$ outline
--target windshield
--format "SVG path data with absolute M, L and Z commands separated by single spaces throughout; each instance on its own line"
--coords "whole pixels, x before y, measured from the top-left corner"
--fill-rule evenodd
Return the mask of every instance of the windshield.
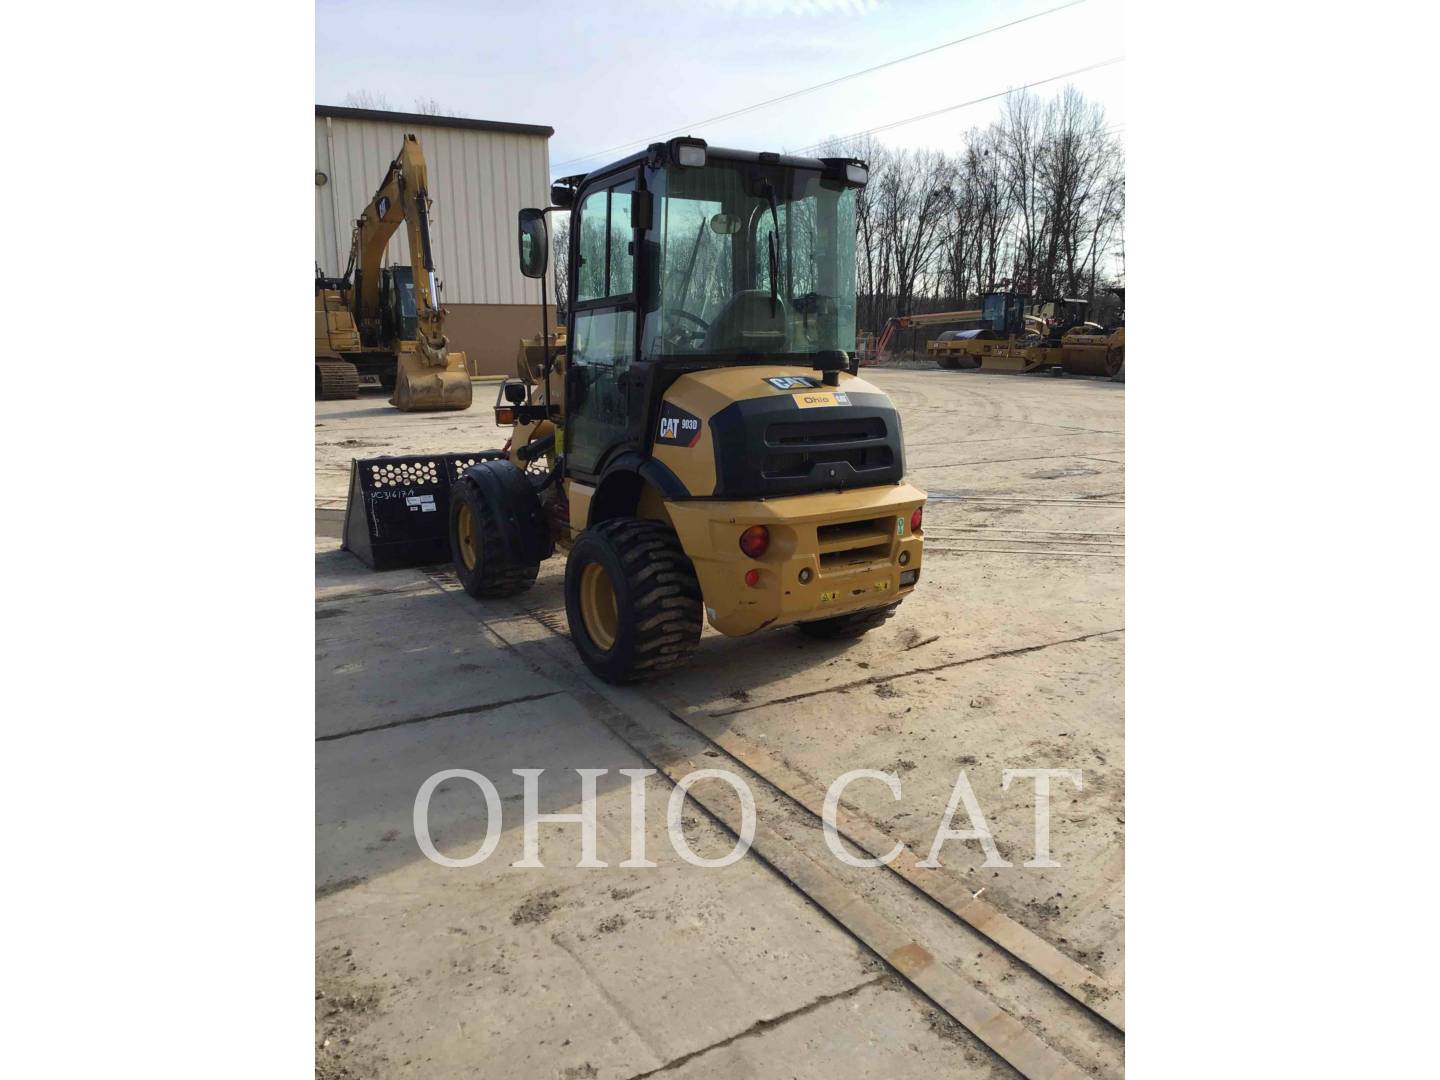
M 771 165 L 712 160 L 703 168 L 670 170 L 654 178 L 655 214 L 652 236 L 658 241 L 658 260 L 652 280 L 659 288 L 649 299 L 643 346 L 647 358 L 674 357 L 777 358 L 811 356 L 822 351 L 855 350 L 855 190 L 822 178 L 817 171 Z

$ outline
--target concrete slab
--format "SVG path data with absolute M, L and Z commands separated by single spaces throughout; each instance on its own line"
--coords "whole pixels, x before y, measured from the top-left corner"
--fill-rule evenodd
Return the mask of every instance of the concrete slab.
M 935 1077 L 1014 1077 L 1013 1071 L 976 1051 L 965 1032 L 939 1010 L 916 1009 L 900 981 L 885 976 L 850 993 L 818 1004 L 778 1026 L 761 1028 L 664 1071 L 664 1076 L 673 1080 L 731 1080 L 771 1078 L 780 1075 L 797 1080 L 867 1080 L 883 1076 L 887 1080 L 931 1080 Z M 783 1074 L 776 1071 L 778 1063 L 783 1063 Z
M 448 603 L 416 571 L 397 571 L 360 578 L 351 574 L 349 564 L 360 565 L 348 553 L 338 552 L 321 557 L 319 579 L 325 583 L 317 609 L 316 638 L 317 736 L 325 737 L 462 709 L 481 710 L 546 689 L 531 680 L 520 680 L 493 647 L 478 635 L 476 624 L 460 607 Z
M 471 606 L 414 572 L 371 574 L 329 539 L 317 539 L 317 736 L 317 946 L 321 1075 L 407 1075 L 636 1076 L 664 1067 L 666 1076 L 984 1076 L 1008 1070 L 967 1034 L 936 1029 L 931 1006 L 908 989 L 885 991 L 869 954 L 752 856 L 725 871 L 697 871 L 672 856 L 662 828 L 666 786 L 651 778 L 646 838 L 657 870 L 575 870 L 576 826 L 544 827 L 564 858 L 545 871 L 517 869 L 519 785 L 508 768 L 625 767 L 642 763 L 552 682 L 524 667 L 534 651 L 498 652 L 477 617 L 529 625 L 537 636 L 565 634 L 561 560 L 552 560 L 517 606 Z M 692 666 L 643 691 L 682 718 L 755 741 L 822 786 L 850 768 L 887 768 L 903 777 L 902 802 L 876 783 L 851 786 L 846 803 L 918 851 L 926 851 L 958 772 L 965 768 L 1012 870 L 980 870 L 976 844 L 948 844 L 943 861 L 954 873 L 981 880 L 995 906 L 1115 984 L 1123 984 L 1123 633 L 1123 474 L 1124 388 L 1101 380 L 1028 378 L 934 370 L 870 372 L 903 409 L 910 479 L 931 491 L 923 585 L 885 628 L 851 644 L 812 642 L 786 629 L 733 640 L 707 632 Z M 1068 1003 L 947 929 L 946 917 L 894 880 L 854 871 L 857 889 L 939 943 L 938 960 L 971 978 L 1073 1060 L 1098 1075 L 1119 1075 L 1124 1045 L 1073 1025 Z M 342 508 L 349 457 L 500 445 L 488 414 L 403 414 L 365 399 L 317 405 L 317 505 Z M 473 871 L 447 871 L 423 860 L 410 833 L 411 802 L 422 778 L 439 767 L 474 767 L 497 780 L 506 823 L 497 853 Z M 1018 867 L 1032 853 L 1032 784 L 999 790 L 1002 768 L 1083 768 L 1083 792 L 1057 785 L 1051 831 L 1057 870 Z M 471 787 L 443 785 L 431 815 L 442 851 L 472 851 L 484 832 L 483 803 Z M 612 775 L 600 781 L 600 857 L 621 860 L 628 838 L 628 789 Z M 729 837 L 693 814 L 686 834 L 720 853 Z M 547 792 L 546 811 L 574 806 L 574 776 Z M 549 697 L 515 702 L 517 687 Z
M 321 1058 L 387 1076 L 472 1076 L 476 1069 L 528 1076 L 629 1076 L 664 1064 L 872 979 L 875 966 L 855 943 L 753 857 L 722 869 L 702 870 L 680 860 L 669 847 L 663 819 L 670 786 L 650 778 L 645 841 L 654 869 L 621 869 L 630 844 L 630 781 L 614 771 L 646 764 L 591 720 L 566 695 L 491 710 L 480 718 L 454 717 L 334 739 L 317 745 L 317 942 L 320 989 L 340 1004 L 343 1032 Z M 503 835 L 496 852 L 478 867 L 442 868 L 422 857 L 411 830 L 415 793 L 428 775 L 442 768 L 474 768 L 494 780 L 503 802 Z M 540 870 L 510 866 L 522 856 L 522 783 L 509 769 L 543 767 L 541 813 L 577 812 L 579 784 L 571 768 L 609 768 L 596 801 L 599 853 L 610 869 L 578 869 L 579 825 L 543 826 Z M 456 779 L 437 788 L 430 819 L 438 848 L 457 859 L 477 849 L 486 825 L 484 800 L 473 785 Z M 689 813 L 685 833 L 700 853 L 714 858 L 733 842 L 702 815 Z M 342 1004 L 353 999 L 369 1004 L 357 1013 Z

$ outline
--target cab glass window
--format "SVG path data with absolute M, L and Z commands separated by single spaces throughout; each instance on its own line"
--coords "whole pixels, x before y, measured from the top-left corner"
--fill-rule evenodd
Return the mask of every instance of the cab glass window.
M 822 178 L 817 170 L 712 159 L 705 167 L 668 171 L 651 185 L 656 197 L 655 256 L 651 289 L 659 293 L 648 297 L 642 351 L 647 357 L 688 356 L 751 358 L 812 355 L 819 351 L 853 351 L 855 344 L 854 245 L 855 190 Z
M 587 194 L 580 209 L 579 238 L 579 261 L 576 302 L 581 303 L 607 297 L 628 295 L 634 290 L 633 232 L 631 222 L 631 196 L 633 181 Z

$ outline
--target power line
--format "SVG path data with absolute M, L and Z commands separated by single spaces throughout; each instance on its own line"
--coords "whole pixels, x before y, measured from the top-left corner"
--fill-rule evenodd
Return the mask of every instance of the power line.
M 697 128 L 735 117 L 876 72 L 889 67 L 911 60 L 1085 3 L 1088 0 L 1071 0 L 1071 2 L 999 25 L 892 60 L 726 113 L 642 139 L 633 140 L 589 154 L 552 164 L 552 169 L 597 158 L 632 147 L 638 147 L 682 133 L 690 133 Z
M 1122 56 L 1046 78 L 933 111 L 880 125 L 873 128 L 843 136 L 833 138 L 790 152 L 797 155 L 802 155 L 834 143 L 842 143 L 923 120 L 1022 91 L 1118 63 L 1126 59 Z

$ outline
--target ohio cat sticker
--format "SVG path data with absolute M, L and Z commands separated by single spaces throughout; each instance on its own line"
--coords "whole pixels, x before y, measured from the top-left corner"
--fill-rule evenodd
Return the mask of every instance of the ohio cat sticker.
M 701 427 L 699 418 L 665 400 L 661 407 L 658 430 L 655 440 L 656 444 L 679 446 L 690 448 L 697 444 L 701 433 Z
M 793 399 L 798 407 L 803 409 L 808 408 L 846 406 L 851 404 L 847 392 L 813 392 L 795 394 Z

